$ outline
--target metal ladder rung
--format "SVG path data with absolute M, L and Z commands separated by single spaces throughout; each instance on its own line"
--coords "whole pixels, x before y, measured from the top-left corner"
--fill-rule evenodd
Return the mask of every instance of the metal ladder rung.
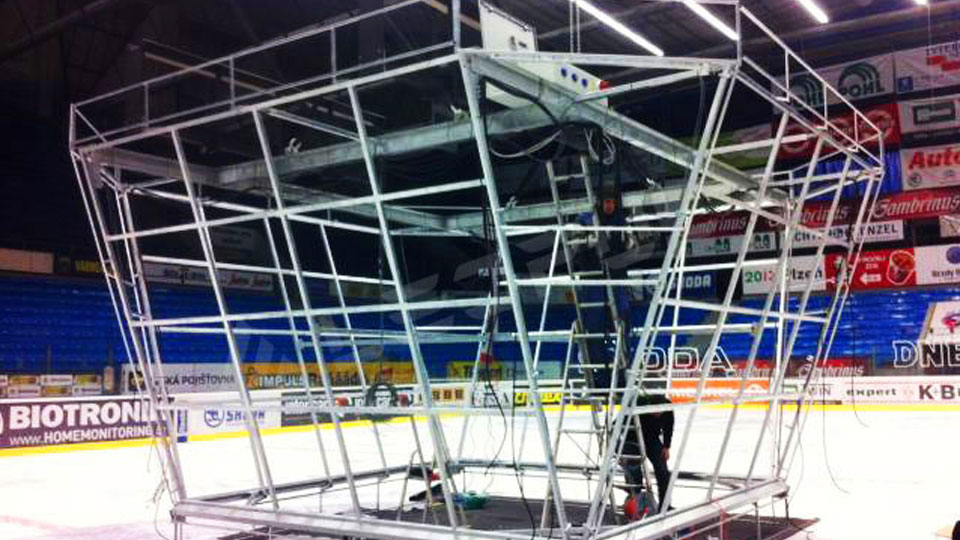
M 579 304 L 580 309 L 585 309 L 604 307 L 608 307 L 605 302 L 583 302 Z
M 553 180 L 556 182 L 561 182 L 571 180 L 569 179 L 583 178 L 586 176 L 582 173 L 572 173 L 570 174 L 553 176 Z
M 560 430 L 561 433 L 570 434 L 596 434 L 605 433 L 605 430 L 601 429 L 565 428 Z

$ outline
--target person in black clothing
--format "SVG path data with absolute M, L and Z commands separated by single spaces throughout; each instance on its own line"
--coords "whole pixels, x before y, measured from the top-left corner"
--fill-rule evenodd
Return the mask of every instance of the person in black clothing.
M 647 459 L 652 463 L 658 489 L 659 503 L 663 504 L 670 478 L 670 472 L 667 466 L 674 428 L 674 414 L 671 410 L 639 415 L 638 417 Z M 643 490 L 642 458 L 632 457 L 622 457 L 621 461 L 629 487 L 630 495 L 624 508 L 630 519 L 639 519 L 636 498 Z M 622 455 L 627 456 L 641 456 L 641 451 L 635 427 L 630 426 L 626 435 Z M 638 406 L 645 405 L 671 403 L 664 395 L 640 396 L 637 401 Z

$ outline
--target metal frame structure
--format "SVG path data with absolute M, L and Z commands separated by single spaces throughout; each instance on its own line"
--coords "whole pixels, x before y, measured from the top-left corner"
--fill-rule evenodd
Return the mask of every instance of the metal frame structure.
M 784 401 L 805 403 L 811 380 L 789 393 L 783 384 L 801 325 L 816 325 L 820 335 L 814 365 L 827 358 L 849 286 L 839 278 L 827 311 L 812 314 L 807 307 L 816 276 L 799 283 L 787 280 L 794 231 L 803 230 L 819 239 L 814 258 L 822 260 L 826 249 L 843 250 L 855 266 L 860 244 L 828 237 L 843 188 L 859 181 L 868 187 L 851 230 L 865 221 L 884 170 L 880 129 L 820 77 L 826 103 L 836 103 L 843 111 L 810 108 L 784 84 L 792 70 L 813 71 L 738 1 L 705 2 L 733 10 L 739 36 L 747 26 L 768 36 L 781 52 L 787 74 L 774 77 L 737 47 L 734 58 L 653 57 L 572 52 L 503 52 L 461 48 L 460 0 L 442 4 L 451 29 L 449 40 L 370 63 L 337 68 L 337 31 L 365 20 L 422 5 L 419 0 L 407 0 L 75 104 L 71 109 L 71 156 L 130 358 L 144 375 L 146 389 L 166 432 L 160 444 L 178 533 L 186 523 L 211 521 L 284 528 L 310 534 L 412 539 L 657 538 L 784 493 L 788 464 L 803 425 L 800 406 L 785 438 L 767 435 L 769 426 L 780 421 Z M 173 417 L 176 411 L 212 403 L 173 400 L 163 383 L 162 336 L 203 332 L 224 336 L 238 382 L 235 397 L 214 399 L 218 407 L 250 412 L 268 407 L 245 384 L 238 335 L 280 335 L 293 339 L 309 406 L 275 405 L 285 411 L 311 414 L 324 476 L 291 483 L 275 483 L 257 417 L 245 415 L 257 485 L 242 491 L 200 497 L 190 492 L 180 460 Z M 685 176 L 663 187 L 623 194 L 623 206 L 638 213 L 618 231 L 663 234 L 666 247 L 661 265 L 624 280 L 604 275 L 591 280 L 555 273 L 563 266 L 558 249 L 564 232 L 611 232 L 573 224 L 568 218 L 593 209 L 591 197 L 504 204 L 514 194 L 502 191 L 487 137 L 549 127 L 537 106 L 486 113 L 481 86 L 491 80 L 533 97 L 559 118 L 600 127 L 606 135 L 686 170 Z M 548 328 L 545 323 L 552 290 L 590 286 L 650 288 L 651 292 L 643 324 L 626 330 L 633 354 L 626 367 L 626 383 L 606 437 L 587 468 L 557 462 L 556 431 L 544 409 L 540 344 L 550 342 L 566 347 L 567 360 L 580 336 L 575 328 Z M 476 368 L 465 405 L 453 407 L 435 404 L 422 344 L 478 343 L 477 366 L 490 339 L 518 347 L 524 369 L 518 382 L 529 394 L 531 406 L 516 412 L 532 430 L 540 459 L 511 465 L 464 455 L 462 435 L 455 455 L 440 415 L 497 415 L 472 396 L 482 394 Z M 411 423 L 422 466 L 426 449 L 440 477 L 447 521 L 427 524 L 377 518 L 364 513 L 365 482 L 406 474 L 406 461 L 391 464 L 374 424 L 381 468 L 358 471 L 349 458 L 350 435 L 340 423 L 344 414 L 424 415 L 430 444 L 421 447 L 416 423 Z M 606 522 L 626 430 L 634 415 L 665 410 L 686 413 L 664 506 L 670 506 L 686 478 L 699 482 L 705 496 L 639 522 L 612 525 Z M 394 242 L 404 237 L 454 241 L 480 235 L 489 218 L 502 274 L 498 292 L 466 298 L 410 299 Z M 456 509 L 457 475 L 497 465 L 540 475 L 549 486 L 557 528 L 490 532 L 470 525 Z M 358 346 L 380 339 L 408 345 L 415 378 L 416 401 L 411 407 L 339 406 L 326 365 L 328 347 L 347 345 L 366 389 Z M 368 119 L 361 101 L 364 90 L 437 69 L 459 71 L 467 105 L 465 118 L 387 132 Z M 694 216 L 707 210 L 708 199 L 748 213 L 747 239 L 762 218 L 784 227 L 783 241 L 776 257 L 759 260 L 749 255 L 745 241 L 731 263 L 691 264 L 684 255 Z M 601 104 L 597 99 L 672 85 L 698 79 L 713 94 L 694 146 L 689 146 Z M 473 140 L 480 177 L 385 192 L 378 169 L 378 158 Z M 206 316 L 159 318 L 152 309 L 144 262 L 166 262 L 205 269 L 219 310 Z M 330 36 L 330 69 L 303 80 L 268 87 L 250 85 L 240 67 L 246 58 L 324 35 Z M 709 337 L 689 403 L 638 405 L 639 395 L 666 391 L 674 372 L 650 373 L 647 365 L 659 337 L 668 336 L 671 354 L 682 335 Z M 220 167 L 193 162 L 183 142 L 184 134 L 222 121 L 249 119 L 263 158 Z M 517 66 L 518 61 L 654 69 L 659 75 L 588 94 L 574 94 Z M 775 137 L 753 144 L 722 147 L 717 142 L 733 94 L 748 91 L 766 100 L 777 115 Z M 216 275 L 223 270 L 258 271 L 276 276 L 282 310 L 236 314 Z M 697 476 L 682 472 L 699 410 L 717 402 L 732 406 L 711 473 Z M 262 225 L 270 246 L 269 267 L 218 261 L 210 230 L 231 224 Z M 390 276 L 352 276 L 337 272 L 338 248 L 327 235 L 334 230 L 343 235 L 370 235 L 380 240 Z M 753 335 L 747 366 L 735 391 L 717 396 L 707 387 L 721 336 L 736 332 Z M 151 112 L 163 86 L 198 74 L 222 82 L 226 98 L 157 116 Z M 741 407 L 749 402 L 766 406 L 748 470 L 732 476 L 723 469 Z M 294 175 L 344 164 L 361 165 L 368 181 L 364 195 L 336 194 L 289 181 Z M 536 232 L 554 237 L 548 276 L 524 276 L 513 264 L 516 239 Z M 760 310 L 738 306 L 733 296 L 743 268 L 774 263 L 776 280 Z M 685 271 L 727 269 L 733 273 L 720 303 L 683 298 L 681 285 Z M 326 142 L 298 153 L 276 154 L 269 122 L 291 123 L 324 134 Z M 768 392 L 748 393 L 747 379 L 766 333 L 776 334 L 777 365 Z M 316 490 L 322 499 L 331 487 L 345 487 L 347 510 L 308 512 L 287 507 L 281 494 Z M 417 323 L 416 315 L 428 310 L 482 308 L 485 320 L 477 327 L 431 327 Z M 190 212 L 187 222 L 147 227 L 135 220 L 140 199 L 178 204 Z M 482 203 L 490 212 L 432 213 L 412 206 L 419 199 L 455 191 Z M 780 146 L 803 138 L 816 141 L 810 163 L 786 176 L 775 168 Z M 293 105 L 337 98 L 350 110 L 348 126 L 289 112 Z M 195 233 L 202 257 L 149 254 L 144 245 L 155 237 L 182 238 Z M 350 305 L 342 287 L 349 283 L 381 283 L 393 289 L 393 302 Z M 327 268 L 306 268 L 299 253 L 298 226 L 320 231 Z M 825 229 L 810 229 L 800 222 L 803 202 L 820 194 L 832 197 Z M 741 171 L 723 161 L 725 154 L 750 148 L 770 151 L 761 173 Z M 99 124 L 95 115 L 113 103 L 122 109 L 141 102 L 141 121 Z M 363 327 L 350 317 L 374 313 L 399 313 L 403 332 Z M 309 283 L 332 283 L 337 305 L 312 305 Z M 677 315 L 683 308 L 715 313 L 714 323 L 682 326 Z M 539 290 L 544 303 L 535 324 L 525 309 L 525 289 Z M 845 160 L 840 174 L 814 175 L 817 163 L 830 155 Z M 590 506 L 583 523 L 570 522 L 567 507 L 573 499 Z M 320 432 L 319 415 L 332 418 L 335 453 Z M 261 196 L 259 204 L 217 195 L 237 191 Z M 756 464 L 764 450 L 775 456 L 771 470 L 763 473 Z M 311 389 L 306 372 L 315 363 L 323 386 Z M 500 332 L 491 320 L 512 319 L 516 330 Z M 835 121 L 844 113 L 854 118 L 852 135 Z M 339 328 L 320 326 L 324 316 L 341 317 Z M 587 474 L 589 497 L 572 495 Z M 800 125 L 804 134 L 784 136 L 788 122 Z M 639 210 L 652 204 L 669 208 L 649 216 Z M 730 316 L 749 316 L 751 323 L 728 323 Z M 246 327 L 271 320 L 282 328 Z M 160 151 L 144 152 L 147 142 Z

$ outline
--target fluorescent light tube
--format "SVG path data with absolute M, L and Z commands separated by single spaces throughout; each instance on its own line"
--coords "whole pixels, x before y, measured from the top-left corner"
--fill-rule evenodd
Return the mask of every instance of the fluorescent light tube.
M 829 22 L 829 18 L 825 12 L 812 0 L 797 0 L 800 5 L 805 8 L 816 21 L 821 24 L 825 24 Z
M 651 53 L 657 56 L 664 56 L 664 51 L 645 38 L 634 32 L 605 12 L 585 0 L 575 0 L 578 7 L 609 27 L 632 41 Z
M 738 41 L 738 36 L 735 30 L 718 18 L 701 4 L 695 0 L 682 0 L 685 6 L 695 13 L 728 38 L 734 41 Z

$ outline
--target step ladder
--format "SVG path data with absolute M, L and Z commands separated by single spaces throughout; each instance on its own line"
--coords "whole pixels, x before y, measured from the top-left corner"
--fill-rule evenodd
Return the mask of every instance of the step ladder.
M 605 263 L 599 240 L 600 230 L 584 227 L 587 237 L 568 238 L 569 229 L 564 226 L 570 224 L 561 209 L 560 183 L 566 183 L 569 191 L 575 191 L 573 184 L 579 180 L 590 204 L 593 225 L 600 225 L 595 192 L 587 156 L 582 154 L 577 161 L 580 171 L 557 176 L 553 161 L 548 161 L 545 165 L 558 227 L 557 232 L 571 282 L 570 291 L 576 314 L 572 327 L 563 369 L 559 420 L 553 444 L 553 453 L 556 459 L 563 436 L 588 435 L 588 448 L 595 439 L 602 457 L 612 423 L 618 392 L 616 392 L 619 376 L 629 366 L 629 321 L 623 321 L 617 301 L 616 291 L 612 285 L 605 284 L 602 301 L 581 301 L 582 294 L 575 282 L 580 279 L 595 278 L 610 278 L 610 270 Z M 598 358 L 591 358 L 589 340 L 603 339 L 603 348 L 608 344 L 607 328 L 603 329 L 602 335 L 596 336 L 593 327 L 588 330 L 584 311 L 606 309 L 604 322 L 613 321 L 614 354 L 612 364 L 608 366 Z M 590 408 L 591 420 L 589 429 L 564 427 L 566 408 L 573 401 L 586 401 Z M 572 247 L 593 242 L 598 268 L 577 268 Z M 633 422 L 642 456 L 630 456 L 640 460 L 647 500 L 654 501 L 650 475 L 645 461 L 642 436 L 638 421 Z M 552 521 L 552 493 L 548 485 L 541 520 L 541 528 L 550 528 Z M 595 388 L 594 371 L 603 369 L 611 372 L 609 388 Z M 611 510 L 619 523 L 620 519 L 617 513 L 613 490 L 609 493 Z M 579 352 L 579 363 L 572 362 L 574 345 Z M 625 482 L 621 486 L 629 488 L 639 487 Z M 579 376 L 574 376 L 573 371 L 579 372 Z M 586 460 L 589 467 L 589 455 Z

